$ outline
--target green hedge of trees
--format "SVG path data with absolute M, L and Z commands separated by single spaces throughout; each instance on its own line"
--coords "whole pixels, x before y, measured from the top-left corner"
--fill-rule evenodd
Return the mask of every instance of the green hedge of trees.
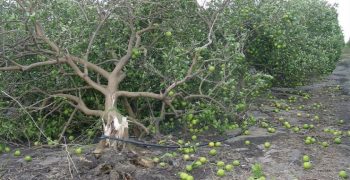
M 245 21 L 248 27 L 252 32 L 248 42 L 246 52 L 248 59 L 253 66 L 262 71 L 271 75 L 275 78 L 275 85 L 292 86 L 301 85 L 307 82 L 310 78 L 317 77 L 331 73 L 334 68 L 341 54 L 341 50 L 344 45 L 342 33 L 338 23 L 336 9 L 325 2 L 327 1 L 309 0 L 277 1 L 269 1 L 267 0 L 258 5 L 255 5 L 248 11 L 255 15 L 248 16 Z

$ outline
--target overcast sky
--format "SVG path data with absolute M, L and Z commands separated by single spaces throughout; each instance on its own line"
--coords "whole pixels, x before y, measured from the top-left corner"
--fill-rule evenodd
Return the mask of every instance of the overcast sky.
M 346 42 L 349 40 L 350 40 L 350 0 L 326 0 L 333 4 L 336 3 L 338 4 L 338 9 L 337 7 L 338 13 L 338 19 L 341 26 L 344 34 L 344 38 Z M 200 3 L 211 1 L 209 0 L 196 0 Z
M 331 3 L 338 3 L 338 9 L 337 7 L 338 13 L 338 19 L 341 26 L 343 30 L 345 41 L 348 41 L 350 38 L 350 0 L 327 0 Z

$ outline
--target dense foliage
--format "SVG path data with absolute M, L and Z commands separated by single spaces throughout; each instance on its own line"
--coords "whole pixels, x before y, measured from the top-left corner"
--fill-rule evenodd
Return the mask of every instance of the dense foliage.
M 252 65 L 258 69 L 275 77 L 275 82 L 277 85 L 290 86 L 300 85 L 306 82 L 311 78 L 329 74 L 334 68 L 340 56 L 342 47 L 344 45 L 342 32 L 338 24 L 336 9 L 328 4 L 324 1 L 315 0 L 271 1 L 268 0 L 256 5 L 246 7 L 245 9 L 248 14 L 243 22 L 252 32 L 248 41 L 246 52 L 248 59 Z
M 214 1 L 205 9 L 197 5 L 196 1 L 188 0 L 173 1 L 170 6 L 168 1 L 158 0 L 151 3 L 140 1 L 127 1 L 99 3 L 92 1 L 79 2 L 68 0 L 54 0 L 36 4 L 27 3 L 23 5 L 36 7 L 32 12 L 24 12 L 17 3 L 10 1 L 3 1 L 2 26 L 0 59 L 2 67 L 19 64 L 27 65 L 69 55 L 84 58 L 111 73 L 126 52 L 130 36 L 133 32 L 129 22 L 137 30 L 152 28 L 141 35 L 140 46 L 132 48 L 132 55 L 127 64 L 123 67 L 126 77 L 119 86 L 119 91 L 138 92 L 167 93 L 167 102 L 158 99 L 124 96 L 117 101 L 116 107 L 121 114 L 132 116 L 143 124 L 155 134 L 169 130 L 179 129 L 196 134 L 213 127 L 217 129 L 233 128 L 243 121 L 243 126 L 249 125 L 246 120 L 255 120 L 251 117 L 243 117 L 250 101 L 270 86 L 273 79 L 276 84 L 292 86 L 306 82 L 310 77 L 326 74 L 332 71 L 339 56 L 343 43 L 335 9 L 323 1 L 313 0 L 278 1 Z M 22 104 L 31 117 L 9 96 L 1 94 L 2 115 L 0 121 L 0 135 L 5 138 L 18 140 L 23 139 L 37 140 L 43 134 L 54 139 L 58 139 L 63 128 L 67 125 L 66 135 L 79 134 L 94 131 L 100 132 L 101 121 L 79 112 L 75 113 L 72 103 L 66 99 L 58 98 L 54 95 L 62 92 L 80 97 L 89 108 L 101 110 L 105 109 L 105 97 L 98 91 L 90 87 L 68 64 L 60 63 L 51 65 L 38 67 L 25 71 L 0 71 L 0 89 Z M 54 55 L 47 52 L 51 45 L 34 38 L 32 34 L 35 29 L 35 22 L 40 22 L 47 36 L 58 45 L 62 54 Z M 93 71 L 89 71 L 88 76 L 103 87 L 108 81 Z M 138 128 L 134 125 L 131 134 L 137 133 Z M 74 116 L 73 121 L 67 124 L 69 116 Z M 94 42 L 90 45 L 91 36 L 96 36 Z M 104 13 L 110 13 L 107 19 Z M 85 57 L 88 48 L 89 56 Z M 127 108 L 132 108 L 132 114 Z

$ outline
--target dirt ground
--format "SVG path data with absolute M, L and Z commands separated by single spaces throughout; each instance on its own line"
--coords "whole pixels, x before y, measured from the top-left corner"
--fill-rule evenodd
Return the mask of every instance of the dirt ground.
M 31 155 L 34 159 L 30 162 L 24 162 L 23 156 L 14 157 L 13 152 L 0 154 L 0 179 L 21 179 L 25 180 L 36 179 L 110 179 L 163 180 L 179 179 L 179 172 L 186 172 L 185 166 L 190 165 L 201 157 L 205 157 L 209 161 L 187 173 L 198 179 L 210 180 L 215 179 L 247 179 L 257 173 L 252 170 L 252 165 L 256 163 L 261 164 L 262 172 L 267 179 L 286 180 L 327 180 L 340 179 L 338 175 L 339 171 L 344 170 L 350 175 L 350 135 L 347 134 L 350 128 L 350 55 L 345 55 L 331 76 L 310 85 L 293 89 L 273 88 L 270 98 L 258 99 L 253 108 L 249 113 L 254 116 L 258 123 L 249 129 L 249 135 L 243 135 L 223 142 L 220 147 L 216 147 L 217 155 L 212 156 L 207 153 L 213 148 L 207 146 L 198 148 L 196 152 L 190 155 L 190 160 L 184 162 L 182 153 L 175 150 L 176 154 L 174 155 L 174 150 L 154 148 L 150 149 L 141 149 L 144 157 L 159 157 L 164 164 L 157 164 L 153 167 L 148 168 L 139 163 L 139 158 L 130 153 L 111 150 L 107 151 L 101 158 L 97 159 L 92 155 L 93 146 L 83 146 L 83 153 L 79 156 L 74 153 L 74 147 L 42 148 L 21 148 L 22 154 Z M 241 164 L 230 171 L 226 171 L 224 177 L 217 177 L 217 161 L 222 161 L 226 164 L 230 164 L 234 160 L 239 160 Z M 312 168 L 307 170 L 303 169 L 303 155 L 309 155 Z M 276 133 L 269 133 L 266 128 L 260 127 L 263 121 L 276 128 Z M 308 135 L 316 140 L 313 144 L 305 144 L 305 139 Z M 337 144 L 333 141 L 336 136 L 341 137 L 341 143 Z M 272 144 L 271 148 L 265 148 L 263 144 L 268 141 Z M 304 124 L 313 125 L 314 128 L 303 129 Z M 287 120 L 292 128 L 287 128 L 283 125 Z M 292 130 L 296 125 L 301 130 L 297 133 Z M 339 130 L 342 134 L 334 135 L 333 131 Z M 330 145 L 324 148 L 321 142 L 326 142 Z M 246 140 L 250 141 L 251 145 L 245 145 Z M 204 136 L 199 136 L 199 140 L 204 140 Z M 324 132 L 325 128 L 333 132 Z M 168 154 L 173 154 L 171 158 Z M 306 99 L 309 94 L 310 98 Z

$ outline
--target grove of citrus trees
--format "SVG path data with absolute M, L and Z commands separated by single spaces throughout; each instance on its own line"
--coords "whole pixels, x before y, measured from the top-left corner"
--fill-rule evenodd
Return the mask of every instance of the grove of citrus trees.
M 249 102 L 273 85 L 293 86 L 302 84 L 312 77 L 317 77 L 331 72 L 334 68 L 344 44 L 335 9 L 322 0 L 259 0 L 235 0 L 213 1 L 204 8 L 194 0 L 175 0 L 170 3 L 166 0 L 144 1 L 140 0 L 96 1 L 49 0 L 33 1 L 28 0 L 10 1 L 2 1 L 0 39 L 0 85 L 1 91 L 0 104 L 1 110 L 0 135 L 10 140 L 36 140 L 40 141 L 61 140 L 65 136 L 87 133 L 91 136 L 102 134 L 117 137 L 147 134 L 159 135 L 174 130 L 187 131 L 192 134 L 200 133 L 211 128 L 221 129 L 250 126 L 244 113 L 249 107 Z M 110 142 L 101 142 L 103 147 Z

